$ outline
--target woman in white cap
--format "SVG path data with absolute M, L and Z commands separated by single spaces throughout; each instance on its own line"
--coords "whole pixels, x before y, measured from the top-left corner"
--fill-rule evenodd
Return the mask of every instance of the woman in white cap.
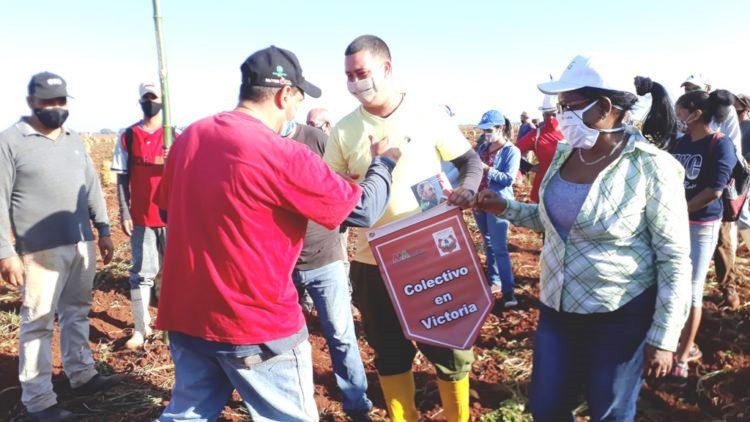
M 679 163 L 659 147 L 674 134 L 675 123 L 674 110 L 662 86 L 651 85 L 652 105 L 641 132 L 622 123 L 623 116 L 638 102 L 631 83 L 614 83 L 589 58 L 577 56 L 557 80 L 538 85 L 542 93 L 559 95 L 560 127 L 568 143 L 562 143 L 541 185 L 540 204 L 526 204 L 504 199 L 487 189 L 477 196 L 477 207 L 520 225 L 546 233 L 541 255 L 540 316 L 535 340 L 530 405 L 535 421 L 573 421 L 572 411 L 577 405 L 579 386 L 584 385 L 591 421 L 632 421 L 644 376 L 662 377 L 668 375 L 688 309 L 690 286 L 690 246 L 686 203 L 683 191 L 683 170 Z
M 554 102 L 557 96 L 551 95 L 545 95 L 542 106 L 538 108 L 543 112 L 543 123 L 535 130 L 529 132 L 517 141 L 516 146 L 524 157 L 528 151 L 533 151 L 538 161 L 538 168 L 535 172 L 535 176 L 532 185 L 530 196 L 531 201 L 535 203 L 539 203 L 539 189 L 542 181 L 551 163 L 557 149 L 557 143 L 565 137 L 559 129 L 559 124 L 556 116 L 557 106 Z

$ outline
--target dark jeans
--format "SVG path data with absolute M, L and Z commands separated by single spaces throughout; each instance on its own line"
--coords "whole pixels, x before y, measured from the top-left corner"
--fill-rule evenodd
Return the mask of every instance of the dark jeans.
M 353 287 L 353 294 L 360 312 L 365 333 L 368 342 L 375 352 L 375 365 L 380 375 L 395 375 L 410 371 L 418 348 L 435 367 L 439 378 L 448 381 L 462 380 L 468 373 L 474 359 L 473 350 L 456 350 L 438 347 L 421 343 L 415 343 L 405 337 L 389 296 L 377 266 L 354 261 L 351 265 L 350 276 Z
M 652 287 L 616 311 L 596 314 L 577 314 L 558 312 L 542 304 L 535 340 L 530 398 L 531 411 L 536 422 L 547 422 L 574 421 L 572 411 L 578 404 L 579 393 L 583 389 L 587 400 L 592 421 L 634 421 L 637 399 L 642 383 L 643 351 L 647 332 L 651 324 L 655 306 L 656 288 Z

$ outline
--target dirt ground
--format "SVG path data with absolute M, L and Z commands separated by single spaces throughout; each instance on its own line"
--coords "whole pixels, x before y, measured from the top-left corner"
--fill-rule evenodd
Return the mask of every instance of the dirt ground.
M 132 328 L 127 273 L 130 257 L 127 237 L 113 224 L 113 238 L 117 247 L 114 262 L 101 268 L 96 278 L 91 316 L 90 344 L 98 367 L 102 372 L 123 374 L 125 382 L 119 387 L 93 398 L 79 399 L 71 397 L 61 366 L 58 334 L 54 341 L 54 381 L 64 407 L 85 415 L 87 421 L 147 421 L 159 415 L 169 400 L 174 371 L 167 347 L 158 335 L 149 341 L 144 351 L 136 353 L 125 350 L 123 346 Z M 750 417 L 750 285 L 746 283 L 741 289 L 742 306 L 735 311 L 724 307 L 712 271 L 707 284 L 703 323 L 697 341 L 704 354 L 702 361 L 691 369 L 691 375 L 685 386 L 662 382 L 647 385 L 641 393 L 637 421 L 748 421 Z M 473 420 L 496 421 L 531 421 L 530 415 L 524 411 L 530 378 L 533 337 L 537 320 L 540 236 L 525 229 L 511 228 L 509 240 L 513 268 L 516 278 L 519 307 L 505 311 L 498 301 L 483 327 L 474 348 L 476 360 L 471 373 L 471 407 Z M 17 378 L 18 354 L 18 311 L 20 304 L 17 293 L 0 286 L 0 420 L 20 421 L 25 418 Z M 307 316 L 311 335 L 317 403 L 322 421 L 345 421 L 328 351 L 315 314 Z M 417 389 L 417 404 L 425 420 L 443 420 L 433 368 L 420 354 L 414 365 Z M 374 419 L 386 419 L 383 400 L 373 364 L 373 352 L 360 335 L 359 343 L 369 382 L 369 395 L 375 404 Z M 228 421 L 250 420 L 236 392 L 225 408 L 221 420 Z M 90 140 L 92 156 L 98 166 L 109 159 L 112 146 L 111 139 Z M 750 280 L 750 253 L 744 248 L 740 254 L 738 268 L 744 280 Z M 105 184 L 111 220 L 118 220 L 114 186 L 110 182 Z M 478 244 L 479 235 L 472 217 L 467 213 L 467 222 Z M 583 404 L 578 410 L 579 420 L 586 420 L 586 408 Z M 527 184 L 517 192 L 522 200 L 527 196 Z M 151 315 L 156 316 L 156 307 L 151 307 Z M 362 332 L 358 317 L 357 331 Z

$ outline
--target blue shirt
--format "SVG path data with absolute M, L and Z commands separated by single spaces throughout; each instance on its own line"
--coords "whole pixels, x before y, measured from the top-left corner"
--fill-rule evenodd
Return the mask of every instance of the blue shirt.
M 737 160 L 734 145 L 728 137 L 724 136 L 716 142 L 712 142 L 714 134 L 693 142 L 689 135 L 684 135 L 675 142 L 669 152 L 681 163 L 685 170 L 684 184 L 686 199 L 689 201 L 706 188 L 716 191 L 722 191 L 729 181 Z M 721 220 L 723 213 L 723 206 L 721 198 L 717 198 L 701 209 L 690 214 L 690 221 L 703 222 Z
M 508 140 L 504 146 L 495 152 L 494 162 L 492 167 L 487 171 L 486 175 L 488 187 L 497 193 L 503 198 L 507 200 L 513 200 L 515 198 L 512 186 L 520 168 L 520 164 L 521 154 L 519 149 Z M 477 153 L 481 158 L 485 150 L 490 147 L 491 142 L 485 142 L 477 148 Z
M 520 139 L 530 131 L 536 129 L 536 126 L 532 123 L 528 122 L 520 126 L 519 131 L 517 136 L 517 140 Z

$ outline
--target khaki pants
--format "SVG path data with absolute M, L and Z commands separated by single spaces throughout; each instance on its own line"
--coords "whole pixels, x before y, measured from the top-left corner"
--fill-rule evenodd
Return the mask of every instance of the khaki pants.
M 718 242 L 714 254 L 714 259 L 717 283 L 721 289 L 725 289 L 735 286 L 737 275 L 734 269 L 738 241 L 737 234 L 737 224 L 734 222 L 722 222 L 721 225 Z
M 57 313 L 61 339 L 61 352 L 63 368 L 73 389 L 88 382 L 97 373 L 88 343 L 89 333 L 89 314 L 92 298 L 92 285 L 96 269 L 96 259 L 94 242 L 80 242 L 31 253 L 22 256 L 26 271 L 26 281 L 22 291 L 22 297 L 19 356 L 19 379 L 23 390 L 22 401 L 29 412 L 37 412 L 56 404 L 57 400 L 51 383 L 52 367 L 52 341 L 55 313 Z

